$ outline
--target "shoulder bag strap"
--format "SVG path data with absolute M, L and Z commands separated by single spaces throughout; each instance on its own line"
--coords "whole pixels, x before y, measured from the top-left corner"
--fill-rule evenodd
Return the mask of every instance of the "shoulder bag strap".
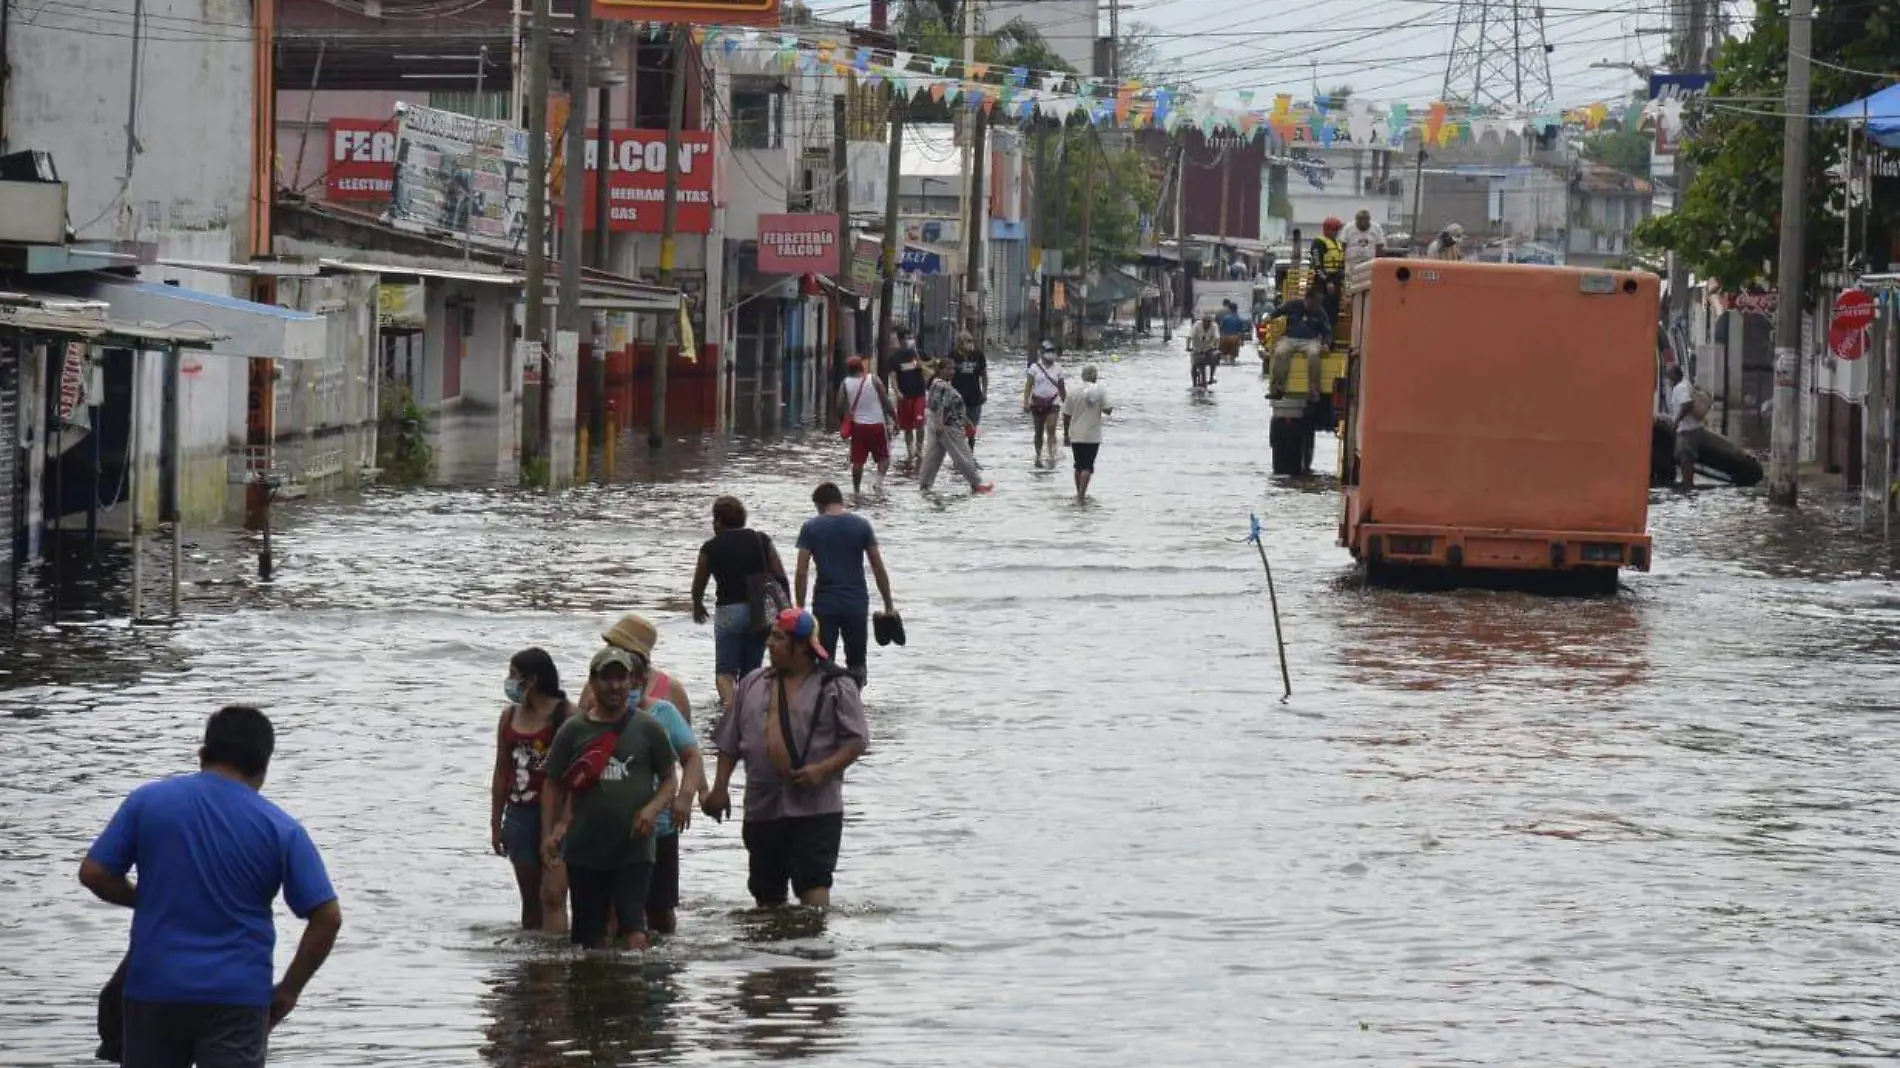
M 789 710 L 789 698 L 784 680 L 782 676 L 776 678 L 777 690 L 777 713 L 782 736 L 792 768 L 796 770 L 804 766 L 804 756 L 795 740 Z

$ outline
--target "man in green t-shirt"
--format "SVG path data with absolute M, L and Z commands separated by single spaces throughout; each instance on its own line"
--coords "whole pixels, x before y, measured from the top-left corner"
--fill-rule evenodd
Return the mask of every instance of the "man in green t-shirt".
M 633 654 L 611 645 L 593 656 L 589 678 L 599 702 L 584 715 L 569 718 L 556 734 L 545 760 L 546 779 L 542 794 L 543 858 L 549 865 L 563 860 L 568 868 L 571 942 L 588 949 L 607 945 L 610 910 L 618 923 L 621 948 L 645 949 L 644 913 L 655 857 L 654 837 L 659 816 L 670 804 L 680 784 L 680 763 L 663 726 L 648 712 L 628 709 L 634 669 Z M 618 741 L 596 784 L 584 792 L 569 791 L 563 783 L 569 769 L 596 738 L 618 729 Z

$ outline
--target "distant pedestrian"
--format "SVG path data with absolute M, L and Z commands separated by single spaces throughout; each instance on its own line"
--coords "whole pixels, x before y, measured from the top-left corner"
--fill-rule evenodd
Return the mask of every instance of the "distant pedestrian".
M 888 573 L 872 525 L 862 517 L 846 511 L 842 493 L 836 485 L 827 481 L 815 489 L 812 499 L 819 514 L 802 525 L 797 541 L 796 602 L 800 609 L 809 605 L 820 624 L 827 656 L 835 660 L 841 640 L 845 650 L 845 663 L 861 688 L 865 684 L 869 621 L 869 593 L 863 571 L 868 561 L 882 599 L 884 614 L 896 616 Z M 808 577 L 813 563 L 817 565 L 817 578 L 807 602 Z
M 252 706 L 228 706 L 209 717 L 196 773 L 147 783 L 128 795 L 80 865 L 79 881 L 99 899 L 134 910 L 123 990 L 123 1064 L 128 1068 L 255 1068 L 265 1065 L 269 1032 L 294 1010 L 304 989 L 329 956 L 341 926 L 341 912 L 320 855 L 302 825 L 260 794 L 274 750 L 274 729 L 265 714 Z M 272 904 L 280 892 L 292 913 L 306 922 L 298 947 L 280 982 L 271 983 L 276 936 Z M 136 868 L 137 885 L 126 877 Z
M 501 714 L 491 788 L 491 845 L 495 853 L 511 860 L 521 900 L 521 925 L 524 930 L 565 934 L 567 926 L 565 871 L 560 864 L 546 865 L 542 859 L 540 795 L 544 782 L 546 757 L 557 730 L 574 711 L 561 687 L 558 671 L 550 655 L 538 646 L 521 650 L 511 658 L 503 687 L 508 703 Z
M 1345 248 L 1345 265 L 1348 270 L 1360 264 L 1376 259 L 1384 247 L 1385 237 L 1381 228 L 1374 224 L 1369 210 L 1361 209 L 1356 213 L 1353 227 L 1346 230 L 1343 241 Z
M 980 431 L 980 425 L 989 386 L 987 358 L 968 330 L 959 333 L 953 358 L 955 362 L 953 384 L 963 400 L 966 414 L 965 433 L 973 456 Z
M 1037 466 L 1042 466 L 1046 436 L 1050 467 L 1056 464 L 1056 433 L 1058 412 L 1066 396 L 1066 387 L 1053 342 L 1043 341 L 1038 359 L 1030 364 L 1023 385 L 1023 411 L 1032 418 Z
M 640 667 L 633 652 L 609 644 L 590 661 L 590 680 L 601 705 L 585 715 L 569 719 L 556 735 L 547 760 L 543 799 L 543 859 L 565 862 L 570 890 L 570 941 L 586 949 L 606 948 L 616 921 L 613 944 L 626 949 L 644 949 L 649 942 L 644 927 L 656 856 L 655 837 L 661 814 L 671 806 L 681 787 L 680 765 L 666 731 L 656 717 L 631 705 Z
M 809 613 L 793 610 L 779 616 L 769 642 L 770 666 L 743 678 L 733 707 L 721 720 L 714 738 L 718 751 L 716 780 L 704 803 L 705 813 L 718 820 L 731 814 L 730 779 L 741 763 L 746 774 L 743 837 L 749 860 L 748 888 L 760 908 L 787 904 L 787 885 L 802 905 L 828 907 L 841 845 L 844 812 L 843 775 L 869 745 L 869 733 L 857 685 L 849 675 L 829 668 L 829 658 L 817 634 L 822 625 Z
M 931 491 L 943 460 L 948 457 L 960 476 L 966 478 L 975 494 L 991 493 L 994 485 L 984 482 L 965 432 L 967 425 L 967 408 L 962 395 L 954 385 L 956 362 L 949 358 L 938 363 L 935 379 L 928 390 L 926 399 L 927 421 L 923 459 L 920 467 L 919 486 L 925 492 Z
M 1107 392 L 1098 382 L 1098 369 L 1093 365 L 1086 365 L 1082 371 L 1083 387 L 1068 394 L 1063 407 L 1063 427 L 1065 444 L 1071 448 L 1073 455 L 1074 477 L 1078 502 L 1086 500 L 1101 445 L 1103 417 L 1113 412 Z
M 1701 453 L 1705 450 L 1707 433 L 1704 421 L 1708 409 L 1706 395 L 1700 395 L 1691 382 L 1686 379 L 1680 364 L 1672 364 L 1667 373 L 1671 384 L 1670 407 L 1676 432 L 1674 454 L 1678 467 L 1680 486 L 1685 489 L 1694 489 L 1696 470 Z
M 636 614 L 630 614 L 623 617 L 613 626 L 602 632 L 601 637 L 606 644 L 648 656 L 659 639 L 657 628 L 648 620 Z M 655 667 L 651 671 L 650 690 L 663 696 L 678 709 L 689 723 L 692 718 L 692 704 L 687 689 L 678 679 Z M 583 689 L 578 711 L 590 713 L 596 709 L 597 701 L 591 677 Z
M 765 637 L 776 611 L 790 606 L 790 582 L 771 537 L 747 526 L 747 509 L 737 497 L 721 496 L 712 503 L 714 536 L 701 545 L 692 586 L 693 619 L 702 625 L 709 617 L 703 601 L 709 579 L 716 581 L 715 608 L 710 617 L 714 625 L 716 683 L 722 708 L 730 708 L 733 687 L 741 676 L 759 667 L 764 657 Z
M 1439 233 L 1429 246 L 1427 252 L 1428 258 L 1450 261 L 1463 260 L 1462 245 L 1465 231 L 1460 224 L 1452 223 Z
M 863 473 L 867 460 L 876 460 L 874 491 L 881 491 L 890 462 L 888 423 L 895 419 L 895 411 L 884 384 L 858 355 L 847 360 L 847 376 L 839 387 L 838 402 L 848 425 L 849 450 L 854 493 L 861 493 Z
M 905 329 L 896 330 L 896 346 L 893 352 L 888 376 L 890 388 L 896 395 L 896 420 L 898 429 L 903 433 L 906 450 L 905 466 L 913 467 L 919 462 L 926 416 L 925 399 L 929 382 L 929 375 L 922 357 Z

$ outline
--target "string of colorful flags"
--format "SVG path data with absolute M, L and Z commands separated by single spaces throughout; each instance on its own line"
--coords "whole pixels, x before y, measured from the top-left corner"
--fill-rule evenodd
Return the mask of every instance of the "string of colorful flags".
M 1118 82 L 1026 67 L 973 63 L 966 71 L 959 59 L 894 51 L 753 28 L 694 27 L 694 41 L 704 47 L 719 49 L 732 66 L 764 72 L 849 75 L 870 87 L 886 85 L 912 99 L 963 107 L 1020 123 L 1039 117 L 1066 123 L 1078 116 L 1097 126 L 1177 132 L 1196 129 L 1207 137 L 1236 135 L 1248 141 L 1263 131 L 1280 144 L 1401 146 L 1414 131 L 1425 144 L 1445 147 L 1511 135 L 1540 134 L 1558 127 L 1598 128 L 1614 118 L 1630 129 L 1659 123 L 1673 137 L 1683 125 L 1683 101 L 1667 96 L 1643 104 L 1596 102 L 1575 108 L 1528 111 L 1496 111 L 1438 102 L 1423 106 L 1377 103 L 1362 99 L 1296 101 L 1291 94 L 1275 94 L 1266 106 L 1258 106 L 1254 92 L 1208 93 L 1189 87 L 1131 78 Z

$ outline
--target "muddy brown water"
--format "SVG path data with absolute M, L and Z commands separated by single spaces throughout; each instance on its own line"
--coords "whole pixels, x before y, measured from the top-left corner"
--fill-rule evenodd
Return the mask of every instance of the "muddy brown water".
M 1774 513 L 1752 491 L 1654 496 L 1657 569 L 1608 599 L 1362 590 L 1337 546 L 1332 486 L 1278 484 L 1269 476 L 1257 370 L 1225 369 L 1209 400 L 1189 397 L 1185 357 L 1150 345 L 1100 361 L 1115 403 L 1092 506 L 1071 503 L 1067 472 L 1032 472 L 1023 417 L 997 404 L 981 454 L 1000 487 L 994 498 L 923 497 L 903 478 L 864 506 L 887 551 L 912 644 L 872 654 L 873 752 L 853 774 L 836 910 L 827 918 L 749 913 L 737 827 L 696 824 L 688 840 L 680 937 L 642 960 L 581 959 L 516 931 L 509 870 L 487 851 L 485 793 L 500 680 L 515 648 L 542 643 L 577 674 L 605 621 L 636 607 L 662 622 L 661 664 L 710 697 L 711 636 L 687 617 L 690 571 L 713 495 L 739 493 L 762 528 L 790 543 L 816 481 L 844 474 L 835 433 L 771 429 L 674 444 L 663 464 L 630 463 L 621 483 L 546 498 L 480 485 L 454 485 L 287 508 L 274 584 L 258 585 L 232 539 L 197 539 L 189 621 L 175 627 L 125 627 L 110 593 L 16 636 L 0 701 L 0 1064 L 77 1065 L 91 1054 L 92 997 L 124 944 L 128 915 L 92 901 L 73 881 L 78 859 L 126 789 L 189 766 L 205 713 L 232 699 L 264 703 L 281 730 L 268 793 L 305 822 L 325 852 L 347 916 L 342 943 L 274 1044 L 277 1064 L 385 1066 L 688 1064 L 800 1059 L 847 1065 L 1355 1064 L 1738 1065 L 1869 1063 L 1900 1054 L 1893 1006 L 1900 610 L 1892 554 L 1857 537 L 1843 505 L 1820 494 L 1799 514 Z M 1297 692 L 1283 705 L 1259 561 L 1242 539 L 1250 510 L 1266 520 Z

